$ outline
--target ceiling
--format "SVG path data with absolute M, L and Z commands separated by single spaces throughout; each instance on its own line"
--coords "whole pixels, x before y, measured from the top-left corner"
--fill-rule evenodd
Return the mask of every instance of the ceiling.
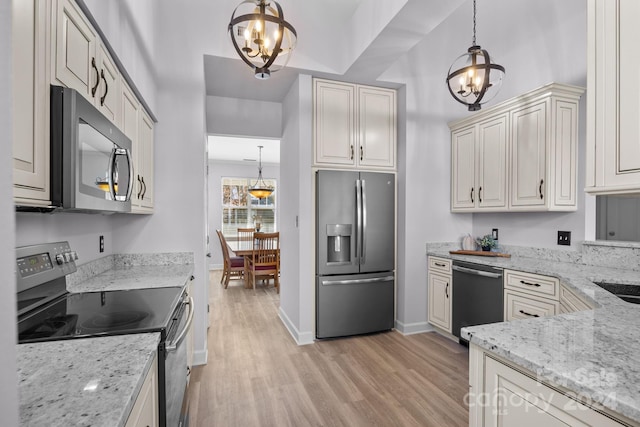
M 227 30 L 229 19 L 241 0 L 217 0 L 216 10 L 220 12 L 210 18 L 214 38 L 211 42 L 211 48 L 204 60 L 205 78 L 207 95 L 275 102 L 281 102 L 299 73 L 360 83 L 391 87 L 397 87 L 397 83 L 380 81 L 379 77 L 394 63 L 467 0 L 333 0 L 309 1 L 279 0 L 285 18 L 298 32 L 297 44 L 287 68 L 274 73 L 269 80 L 259 80 L 253 77 L 253 70 L 241 61 L 232 46 Z
M 262 151 L 262 160 L 263 164 L 280 164 L 280 140 L 274 139 L 265 139 L 217 136 L 208 136 L 208 149 L 209 159 L 217 161 L 254 163 L 257 165 L 259 158 L 259 150 L 258 146 L 262 145 L 264 147 Z

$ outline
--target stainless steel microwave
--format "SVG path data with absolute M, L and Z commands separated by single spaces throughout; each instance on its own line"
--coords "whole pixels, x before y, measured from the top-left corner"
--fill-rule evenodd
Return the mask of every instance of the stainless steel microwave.
M 51 90 L 50 142 L 51 172 L 51 193 L 52 203 L 57 209 L 76 211 L 101 212 L 129 212 L 131 208 L 131 195 L 134 183 L 133 161 L 131 157 L 132 141 L 76 90 L 52 85 Z

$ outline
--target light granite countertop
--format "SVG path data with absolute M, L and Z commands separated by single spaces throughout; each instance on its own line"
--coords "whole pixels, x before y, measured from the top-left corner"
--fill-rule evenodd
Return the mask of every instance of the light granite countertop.
M 640 305 L 628 303 L 597 286 L 594 282 L 622 283 L 640 285 L 640 271 L 553 261 L 522 257 L 498 258 L 452 255 L 445 251 L 435 251 L 427 254 L 521 271 L 557 277 L 561 283 L 585 297 L 596 309 L 533 319 L 519 320 L 462 328 L 462 336 L 474 344 L 534 373 L 542 381 L 546 381 L 562 386 L 584 399 L 601 405 L 636 422 L 640 422 L 640 334 Z
M 185 285 L 193 273 L 193 264 L 176 264 L 172 265 L 144 265 L 116 266 L 99 274 L 77 283 L 67 284 L 67 290 L 72 293 L 140 289 L 147 288 L 180 287 Z
M 82 426 L 105 427 L 124 426 L 153 360 L 160 338 L 160 333 L 150 333 L 96 338 L 66 340 L 18 345 L 17 350 L 21 426 Z

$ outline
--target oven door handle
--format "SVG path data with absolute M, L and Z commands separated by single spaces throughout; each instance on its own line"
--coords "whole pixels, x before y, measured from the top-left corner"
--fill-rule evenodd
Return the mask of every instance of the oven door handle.
M 171 352 L 175 351 L 180 343 L 186 335 L 190 327 L 193 320 L 194 311 L 193 302 L 193 298 L 189 295 L 189 300 L 184 304 L 189 305 L 189 313 L 186 324 L 184 328 L 176 338 L 172 344 L 166 345 L 166 351 Z

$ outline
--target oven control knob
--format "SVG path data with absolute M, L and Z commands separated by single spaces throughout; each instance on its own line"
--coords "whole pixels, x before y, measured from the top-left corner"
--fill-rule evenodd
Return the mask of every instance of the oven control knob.
M 62 265 L 65 262 L 63 254 L 57 254 L 55 258 L 56 262 L 58 265 Z
M 78 260 L 78 258 L 79 258 L 77 253 L 76 251 L 72 251 L 71 253 L 73 261 L 74 260 Z
M 68 263 L 74 260 L 73 259 L 71 252 L 67 252 L 64 254 L 65 262 Z

